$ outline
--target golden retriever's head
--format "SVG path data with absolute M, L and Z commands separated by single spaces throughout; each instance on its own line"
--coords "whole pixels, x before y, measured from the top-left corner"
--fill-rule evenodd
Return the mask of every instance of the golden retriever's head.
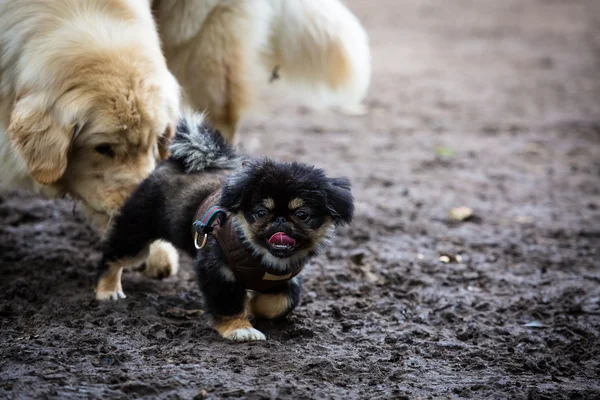
M 69 65 L 57 61 L 55 84 L 42 90 L 34 89 L 20 93 L 12 112 L 8 136 L 25 163 L 31 176 L 40 184 L 56 186 L 73 197 L 83 201 L 84 209 L 96 225 L 103 229 L 131 192 L 153 169 L 157 160 L 166 157 L 168 141 L 173 134 L 179 107 L 179 88 L 174 78 L 168 71 L 163 59 L 157 61 L 132 58 L 127 52 L 111 55 L 101 54 L 79 57 Z M 130 49 L 133 55 L 136 49 Z

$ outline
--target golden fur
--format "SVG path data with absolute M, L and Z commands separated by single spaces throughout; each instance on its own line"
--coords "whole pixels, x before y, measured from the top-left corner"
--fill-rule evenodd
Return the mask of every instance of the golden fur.
M 257 293 L 249 300 L 248 307 L 249 311 L 253 316 L 271 319 L 275 319 L 284 316 L 291 308 L 290 297 L 282 293 Z
M 370 52 L 366 33 L 354 15 L 338 0 L 152 0 L 152 5 L 169 67 L 185 90 L 185 97 L 190 106 L 201 111 L 207 110 L 209 119 L 232 142 L 241 117 L 259 103 L 259 96 L 274 75 L 279 75 L 281 83 L 310 105 L 338 105 L 355 110 L 366 94 L 370 79 Z
M 157 158 L 164 158 L 179 112 L 179 86 L 166 65 L 148 3 L 137 0 L 37 0 L 18 1 L 0 0 L 0 189 L 25 188 L 50 196 L 68 195 L 82 201 L 84 211 L 94 226 L 103 231 L 111 218 L 131 192 L 154 168 Z M 172 246 L 162 243 L 157 259 L 176 262 L 176 252 Z M 176 264 L 159 267 L 176 270 Z
M 135 0 L 29 0 L 25 2 L 2 0 L 0 4 L 0 163 L 2 167 L 0 188 L 24 187 L 55 195 L 68 194 L 83 202 L 84 210 L 102 230 L 137 184 L 152 171 L 159 155 L 166 155 L 165 149 L 159 149 L 159 138 L 171 134 L 179 112 L 179 91 L 176 79 L 168 72 L 148 4 Z M 167 140 L 161 139 L 160 144 L 164 147 Z

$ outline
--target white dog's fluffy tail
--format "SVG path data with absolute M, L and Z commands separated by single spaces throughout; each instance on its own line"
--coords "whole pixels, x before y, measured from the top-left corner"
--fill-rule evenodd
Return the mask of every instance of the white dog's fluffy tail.
M 356 17 L 338 0 L 272 0 L 274 12 L 266 57 L 267 64 L 273 67 L 283 83 L 299 92 L 310 105 L 353 107 L 359 104 L 365 96 L 369 86 L 371 73 L 371 59 L 367 34 Z

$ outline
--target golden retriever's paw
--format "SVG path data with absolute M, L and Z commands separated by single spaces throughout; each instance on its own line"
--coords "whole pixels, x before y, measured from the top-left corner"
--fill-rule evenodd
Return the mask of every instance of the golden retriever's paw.
M 262 341 L 266 340 L 266 336 L 258 330 L 254 328 L 241 328 L 237 329 L 227 332 L 221 336 L 232 341 L 243 342 L 258 341 Z
M 97 290 L 96 293 L 96 300 L 101 301 L 113 300 L 114 301 L 121 299 L 125 299 L 127 297 L 126 296 L 122 290 L 108 291 L 101 291 Z
M 173 245 L 168 242 L 161 240 L 157 240 L 150 245 L 149 254 L 146 260 L 146 266 L 144 270 L 145 275 L 154 279 L 163 279 L 174 275 L 177 273 L 179 265 L 179 256 L 177 251 Z

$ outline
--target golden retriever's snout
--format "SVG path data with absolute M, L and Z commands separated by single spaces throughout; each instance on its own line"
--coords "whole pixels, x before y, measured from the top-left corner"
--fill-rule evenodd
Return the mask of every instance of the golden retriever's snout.
M 153 151 L 149 149 L 135 153 L 129 153 L 121 159 L 116 159 L 111 156 L 103 156 L 83 149 L 77 154 L 73 154 L 72 160 L 67 169 L 65 182 L 68 186 L 68 191 L 83 203 L 82 208 L 90 223 L 96 227 L 100 233 L 104 232 L 108 226 L 111 216 L 115 215 L 130 195 L 143 180 L 152 172 L 156 163 Z M 97 162 L 89 163 L 89 157 L 94 157 Z

